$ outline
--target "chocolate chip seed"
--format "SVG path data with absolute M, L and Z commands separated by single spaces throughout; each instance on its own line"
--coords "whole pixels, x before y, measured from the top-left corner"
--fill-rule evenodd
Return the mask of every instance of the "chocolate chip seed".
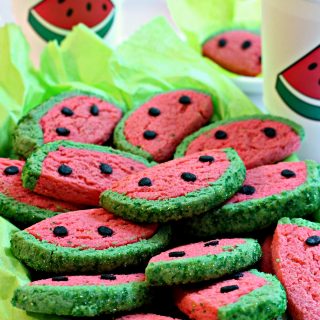
M 181 257 L 185 256 L 185 252 L 183 251 L 174 251 L 169 253 L 169 257 Z
M 117 279 L 115 275 L 113 274 L 102 274 L 100 278 L 103 280 L 110 280 L 112 281 Z
M 221 49 L 222 48 L 226 46 L 227 44 L 227 40 L 223 38 L 221 38 L 220 40 L 219 38 L 218 45 Z
M 314 62 L 315 63 L 311 63 L 308 67 L 309 70 L 312 71 L 310 70 L 315 70 L 317 68 L 318 64 Z
M 69 167 L 69 166 L 62 164 L 64 165 L 61 165 L 58 169 L 58 173 L 64 176 L 70 176 L 68 175 L 72 174 L 72 168 Z
M 219 245 L 219 241 L 217 240 L 213 240 L 215 241 L 210 241 L 204 244 L 204 247 L 215 246 Z
M 284 169 L 286 170 L 281 171 L 281 175 L 286 178 L 291 178 L 296 177 L 296 176 L 295 172 L 291 171 L 292 170 Z
M 185 172 L 181 174 L 181 177 L 184 181 L 189 182 L 195 182 L 197 179 L 196 175 L 193 174 L 188 172 Z
M 251 47 L 252 46 L 252 42 L 248 40 L 247 40 L 243 42 L 241 47 L 244 51 L 245 50 Z
M 86 7 L 87 11 L 91 11 L 92 9 L 92 5 L 89 1 L 89 3 L 87 3 Z
M 214 157 L 206 155 L 203 155 L 199 157 L 199 161 L 202 162 L 207 162 L 211 163 L 214 162 L 215 158 L 214 160 Z
M 73 116 L 74 112 L 69 108 L 68 107 L 64 107 L 61 109 L 61 113 L 66 116 L 69 117 Z
M 185 96 L 181 96 L 179 99 L 179 103 L 183 104 L 184 105 L 188 105 L 192 103 L 190 102 L 192 102 L 190 97 L 183 95 Z
M 249 185 L 243 185 L 239 190 L 238 192 L 245 195 L 253 195 L 255 192 L 256 191 L 254 187 Z
M 101 173 L 106 174 L 112 174 L 113 170 L 111 166 L 107 164 L 101 163 L 99 167 L 101 172 Z
M 90 113 L 94 116 L 98 116 L 99 114 L 99 109 L 96 105 L 92 105 L 90 109 Z
M 156 117 L 160 115 L 161 113 L 161 112 L 158 108 L 152 107 L 148 110 L 148 114 L 151 116 Z
M 66 128 L 62 127 L 58 127 L 60 128 L 56 128 L 56 133 L 60 136 L 69 136 L 70 132 L 70 130 Z
M 150 140 L 155 139 L 157 135 L 157 133 L 153 131 L 147 130 L 146 130 L 143 135 L 145 139 Z
M 148 186 L 148 187 L 152 186 L 152 182 L 150 178 L 145 177 L 141 179 L 140 180 L 138 183 L 138 185 L 142 187 L 143 186 Z
M 273 138 L 276 137 L 277 133 L 275 129 L 270 127 L 267 127 L 262 130 L 265 135 L 269 138 Z
M 64 237 L 68 235 L 68 231 L 66 227 L 62 226 L 58 226 L 53 229 L 53 234 L 58 237 Z
M 105 237 L 109 237 L 113 235 L 114 231 L 113 233 L 113 230 L 108 227 L 104 226 L 100 226 L 99 228 L 98 226 L 98 232 L 101 236 Z
M 104 4 L 103 3 L 102 8 L 105 12 L 107 10 L 107 6 L 108 5 Z
M 58 281 L 56 282 L 64 281 L 68 281 L 68 277 L 64 276 L 55 276 L 57 277 L 53 277 L 52 280 L 53 281 Z
M 19 173 L 19 168 L 15 166 L 10 166 L 6 168 L 5 167 L 4 174 L 7 175 L 15 175 Z
M 73 14 L 73 9 L 71 8 L 69 8 L 66 13 L 67 18 L 68 17 L 71 17 Z
M 226 293 L 240 289 L 239 288 L 239 286 L 237 285 L 231 285 L 229 286 L 225 286 L 220 288 L 220 292 L 222 293 Z
M 217 130 L 219 131 L 216 131 L 215 136 L 216 139 L 221 140 L 227 139 L 228 136 L 226 132 L 221 130 Z
M 320 245 L 320 236 L 312 236 L 310 237 L 305 241 L 308 246 L 315 246 Z

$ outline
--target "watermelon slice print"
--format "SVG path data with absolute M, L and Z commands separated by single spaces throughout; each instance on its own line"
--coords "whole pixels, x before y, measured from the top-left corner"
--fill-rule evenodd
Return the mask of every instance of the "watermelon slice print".
M 304 117 L 314 120 L 320 120 L 320 45 L 314 49 L 278 75 L 276 85 L 276 89 L 278 93 L 287 106 L 297 113 Z
M 44 0 L 38 2 L 34 7 L 29 10 L 28 21 L 36 33 L 43 39 L 47 41 L 57 40 L 60 43 L 72 29 L 72 28 L 80 23 L 83 23 L 101 37 L 105 37 L 109 30 L 114 20 L 115 8 L 111 0 Z

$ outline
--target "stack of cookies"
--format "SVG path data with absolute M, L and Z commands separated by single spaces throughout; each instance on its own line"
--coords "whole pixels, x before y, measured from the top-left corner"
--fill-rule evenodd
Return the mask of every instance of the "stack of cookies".
M 61 95 L 34 109 L 19 122 L 14 135 L 16 153 L 22 160 L 0 159 L 0 214 L 24 229 L 11 235 L 12 253 L 36 274 L 47 275 L 15 290 L 13 305 L 29 312 L 76 317 L 90 317 L 106 315 L 112 319 L 185 319 L 206 320 L 250 319 L 269 320 L 282 315 L 287 309 L 300 320 L 320 313 L 319 288 L 320 225 L 300 218 L 310 216 L 320 210 L 320 169 L 315 161 L 282 162 L 300 147 L 305 132 L 300 126 L 288 120 L 273 116 L 259 115 L 210 123 L 214 112 L 214 104 L 210 95 L 189 89 L 157 94 L 144 104 L 121 118 L 122 111 L 101 97 L 83 92 L 73 92 Z M 267 236 L 261 248 L 259 240 Z

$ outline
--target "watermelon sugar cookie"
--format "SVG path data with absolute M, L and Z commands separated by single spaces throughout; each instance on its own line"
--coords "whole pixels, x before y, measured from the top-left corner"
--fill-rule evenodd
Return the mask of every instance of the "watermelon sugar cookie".
M 281 284 L 274 276 L 262 273 L 255 270 L 251 270 L 246 272 L 236 274 L 223 281 L 200 285 L 180 288 L 175 289 L 175 302 L 179 309 L 189 317 L 194 320 L 229 320 L 233 319 L 242 320 L 269 320 L 282 315 L 286 309 L 286 294 Z
M 111 188 L 101 195 L 101 205 L 109 211 L 126 219 L 141 222 L 165 222 L 201 214 L 222 203 L 233 195 L 243 183 L 245 176 L 245 167 L 236 152 L 230 148 L 223 150 L 208 150 L 164 163 L 131 175 L 113 184 Z
M 290 314 L 294 316 L 294 319 L 301 320 L 310 320 L 319 319 L 320 313 L 320 283 L 319 279 L 320 259 L 320 224 L 301 219 L 296 219 L 283 218 L 279 222 L 274 235 L 272 247 L 273 266 L 276 275 L 283 285 L 287 293 L 288 301 L 288 307 Z
M 174 248 L 161 253 L 150 260 L 146 269 L 146 278 L 148 283 L 159 286 L 166 285 L 176 285 L 181 284 L 194 283 L 212 279 L 216 279 L 229 274 L 240 271 L 257 262 L 261 256 L 261 248 L 257 241 L 252 239 L 242 239 L 222 239 L 190 244 Z
M 320 177 L 320 171 L 317 163 L 310 160 L 302 162 L 282 162 L 274 165 L 262 166 L 247 171 L 247 176 L 243 185 L 234 196 L 230 199 L 218 210 L 212 210 L 203 215 L 191 219 L 185 222 L 184 227 L 184 231 L 199 237 L 210 238 L 217 235 L 225 235 L 246 233 L 262 229 L 277 223 L 279 219 L 285 216 L 292 217 L 303 217 L 316 211 L 320 205 L 320 189 L 319 185 Z
M 24 230 L 13 234 L 11 241 L 13 254 L 33 270 L 55 273 L 76 273 L 99 272 L 108 272 L 118 268 L 141 264 L 146 262 L 154 255 L 164 249 L 170 240 L 171 231 L 169 226 L 159 226 L 155 224 L 142 224 L 138 225 L 115 216 L 100 208 L 64 213 L 38 223 Z
M 203 55 L 218 64 L 225 69 L 237 74 L 241 75 L 254 77 L 261 73 L 261 37 L 256 33 L 244 30 L 233 30 L 227 31 L 215 35 L 211 37 L 203 44 L 202 51 Z
M 253 115 L 244 117 L 215 122 L 215 123 L 201 129 L 183 140 L 176 150 L 175 157 L 179 157 L 208 149 L 232 147 L 236 150 L 248 169 L 281 161 L 293 153 L 298 150 L 304 137 L 304 129 L 299 125 L 289 120 L 279 117 L 264 115 Z
M 199 129 L 209 121 L 213 113 L 213 106 L 211 97 L 209 95 L 191 90 L 179 90 L 156 95 L 140 107 L 124 117 L 118 125 L 115 131 L 114 140 L 115 144 L 118 148 L 144 157 L 157 162 L 164 162 L 172 158 L 176 148 L 185 137 Z
M 30 153 L 40 146 L 46 143 L 58 140 L 68 140 L 85 143 L 94 144 L 102 144 L 110 138 L 116 125 L 120 120 L 123 112 L 118 108 L 102 98 L 96 95 L 77 91 L 73 91 L 58 95 L 32 110 L 24 117 L 20 120 L 14 134 L 14 149 L 17 155 L 24 158 L 28 157 Z
M 112 183 L 128 175 L 142 170 L 151 165 L 148 161 L 141 157 L 107 147 L 84 144 L 66 141 L 57 141 L 44 145 L 35 151 L 27 160 L 22 172 L 23 186 L 37 193 L 59 199 L 71 202 L 95 206 L 99 205 L 99 197 L 101 192 L 111 187 Z
M 106 314 L 113 314 L 119 312 L 131 311 L 148 304 L 152 301 L 154 294 L 151 288 L 146 284 L 144 274 L 130 274 L 126 275 L 106 274 L 91 276 L 86 275 L 76 276 L 59 276 L 48 279 L 40 280 L 32 282 L 16 290 L 12 301 L 13 305 L 28 312 L 65 316 L 86 317 L 91 317 Z
M 23 188 L 21 178 L 22 169 L 24 165 L 24 161 L 13 160 L 4 158 L 0 158 L 0 215 L 9 220 L 20 225 L 30 225 L 62 212 L 81 209 L 81 206 L 54 199 L 36 194 L 27 189 Z

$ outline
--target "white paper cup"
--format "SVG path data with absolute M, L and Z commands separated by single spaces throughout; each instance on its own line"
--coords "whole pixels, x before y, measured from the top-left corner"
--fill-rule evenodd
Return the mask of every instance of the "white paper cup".
M 304 126 L 307 136 L 299 154 L 301 158 L 309 158 L 320 161 L 320 36 L 320 0 L 263 0 L 263 24 L 262 28 L 263 48 L 264 100 L 267 109 L 273 114 L 289 118 Z
M 57 40 L 59 41 L 69 33 L 69 30 L 74 21 L 84 22 L 84 20 L 89 21 L 93 24 L 92 29 L 101 36 L 105 37 L 109 34 L 109 30 L 113 22 L 115 14 L 115 9 L 110 5 L 109 0 L 101 1 L 93 0 L 73 2 L 73 6 L 68 7 L 68 1 L 56 0 L 55 1 L 49 0 L 45 1 L 41 0 L 12 0 L 12 5 L 13 15 L 17 24 L 20 25 L 31 46 L 31 55 L 34 62 L 38 64 L 39 56 L 48 40 Z M 42 3 L 47 5 L 41 9 L 45 14 L 39 14 L 40 10 L 34 7 Z M 58 23 L 49 20 L 56 15 L 60 17 Z

